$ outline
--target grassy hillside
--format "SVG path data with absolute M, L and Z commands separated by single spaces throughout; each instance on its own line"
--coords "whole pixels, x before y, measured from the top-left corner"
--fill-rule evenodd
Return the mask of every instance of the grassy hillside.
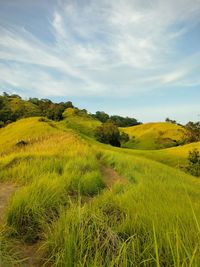
M 116 148 L 81 138 L 76 131 L 70 130 L 67 126 L 89 134 L 97 122 L 85 117 L 67 115 L 66 121 L 55 123 L 37 118 L 23 119 L 0 130 L 0 146 L 3 153 L 0 158 L 0 175 L 1 189 L 7 184 L 18 184 L 18 189 L 5 208 L 3 219 L 4 225 L 1 229 L 1 254 L 3 266 L 31 266 L 29 258 L 33 259 L 33 250 L 39 247 L 37 266 L 108 266 L 153 266 L 200 266 L 200 249 L 199 245 L 200 227 L 200 181 L 196 178 L 158 162 L 136 155 L 137 151 Z M 28 145 L 16 146 L 17 140 L 28 140 Z M 109 177 L 105 173 L 105 168 L 109 168 Z M 115 176 L 121 177 L 116 181 Z M 113 175 L 114 171 L 119 175 Z
M 177 146 L 182 141 L 184 133 L 184 128 L 175 124 L 162 122 L 163 123 L 148 123 L 130 127 L 124 128 L 120 128 L 129 135 L 131 139 L 129 142 L 125 144 L 125 147 L 129 148 L 140 149 L 161 149 L 169 147 Z
M 85 112 L 72 108 L 67 108 L 63 114 L 64 120 L 58 123 L 59 126 L 64 129 L 66 128 L 70 128 L 78 132 L 88 136 L 92 137 L 94 136 L 94 132 L 97 126 L 98 126 L 102 123 L 101 122 L 95 119 L 88 114 L 85 113 Z
M 59 130 L 56 129 L 55 123 L 46 119 L 38 117 L 33 117 L 35 118 L 28 118 L 19 120 L 5 127 L 0 129 L 0 154 L 6 152 L 11 149 L 16 149 L 18 148 L 17 143 L 23 140 L 29 144 L 43 138 L 48 135 L 54 133 L 55 133 Z
M 37 106 L 30 102 L 22 100 L 23 99 L 15 98 L 10 98 L 9 101 L 9 107 L 10 107 L 12 112 L 16 114 L 24 114 L 24 117 L 30 117 L 33 113 L 34 115 L 38 115 L 40 114 L 40 110 L 39 110 L 38 106 Z
M 140 156 L 152 159 L 169 165 L 174 167 L 183 168 L 189 163 L 187 162 L 189 151 L 191 151 L 195 148 L 197 148 L 200 152 L 200 142 L 195 142 L 197 143 L 193 143 L 180 146 L 176 147 L 169 148 L 160 150 L 139 150 L 127 151 L 127 153 L 129 153 Z

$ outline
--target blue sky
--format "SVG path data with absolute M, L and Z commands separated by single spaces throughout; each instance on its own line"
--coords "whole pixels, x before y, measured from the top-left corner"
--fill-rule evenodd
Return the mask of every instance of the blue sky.
M 199 121 L 200 106 L 200 0 L 112 0 L 108 1 L 102 0 L 72 0 L 0 0 L 0 92 L 6 91 L 12 93 L 17 93 L 26 98 L 30 97 L 49 98 L 55 101 L 72 100 L 75 105 L 93 112 L 97 110 L 103 110 L 111 114 L 134 116 L 141 121 L 162 121 L 169 117 L 183 123 L 190 120 Z

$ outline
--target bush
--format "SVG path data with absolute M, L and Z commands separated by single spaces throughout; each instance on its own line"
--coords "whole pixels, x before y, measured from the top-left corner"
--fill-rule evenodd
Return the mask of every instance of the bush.
M 17 142 L 16 145 L 18 147 L 22 147 L 28 145 L 28 142 L 23 140 L 21 140 Z
M 187 130 L 185 134 L 185 143 L 198 142 L 200 139 L 200 122 L 195 122 L 197 123 L 192 122 L 188 122 L 185 126 L 186 131 Z
M 0 121 L 0 128 L 4 127 L 4 122 L 2 121 Z
M 120 147 L 120 133 L 118 128 L 115 124 L 111 122 L 109 122 L 102 124 L 103 125 L 97 127 L 95 133 L 96 138 L 99 142 L 109 144 L 113 146 Z
M 128 134 L 124 132 L 122 132 L 120 136 L 120 141 L 123 143 L 125 143 L 129 141 L 130 139 Z
M 189 151 L 188 159 L 189 163 L 187 167 L 187 169 L 192 175 L 197 176 L 199 177 L 200 175 L 200 154 L 199 152 L 196 148 L 191 151 Z

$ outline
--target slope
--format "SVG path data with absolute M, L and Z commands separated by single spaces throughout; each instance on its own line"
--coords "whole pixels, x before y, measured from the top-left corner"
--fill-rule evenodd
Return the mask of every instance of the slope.
M 158 150 L 132 150 L 126 151 L 126 153 L 130 153 L 136 155 L 152 159 L 169 165 L 173 167 L 176 167 L 183 168 L 188 164 L 187 160 L 189 153 L 189 151 L 191 151 L 196 148 L 200 151 L 200 142 L 196 142 L 194 143 L 188 144 L 176 147 Z
M 130 136 L 131 140 L 127 143 L 123 147 L 138 149 L 161 149 L 169 147 L 177 146 L 178 145 L 182 142 L 184 134 L 185 129 L 181 126 L 170 123 L 162 122 L 160 123 L 148 123 L 136 126 L 129 127 L 125 128 L 121 128 L 121 130 L 125 132 Z
M 40 265 L 53 266 L 79 266 L 81 262 L 85 266 L 179 266 L 198 266 L 200 262 L 199 239 L 200 204 L 199 200 L 200 188 L 200 181 L 180 171 L 155 161 L 132 154 L 134 151 L 117 148 L 95 142 L 91 139 L 84 139 L 79 135 L 68 129 L 65 124 L 55 123 L 37 118 L 29 118 L 7 126 L 1 140 L 3 149 L 7 148 L 3 145 L 7 142 L 13 147 L 0 157 L 0 179 L 2 183 L 6 181 L 15 182 L 23 186 L 13 197 L 8 204 L 4 218 L 5 227 L 3 230 L 1 246 L 3 258 L 5 262 L 9 259 L 9 251 L 5 243 L 10 241 L 16 252 L 20 247 L 15 246 L 14 239 L 27 244 L 36 244 L 41 241 L 41 250 L 43 261 Z M 10 139 L 16 134 L 24 141 L 28 137 L 35 140 L 19 149 L 15 149 L 15 141 Z M 110 178 L 111 172 L 116 183 L 110 185 Z M 108 189 L 104 179 L 108 180 Z M 23 266 L 22 260 L 19 265 Z
M 69 108 L 65 110 L 63 114 L 64 120 L 58 123 L 58 124 L 62 129 L 69 128 L 73 129 L 74 130 L 79 133 L 81 133 L 87 136 L 93 137 L 94 135 L 95 128 L 101 124 L 101 122 L 95 119 L 91 116 L 83 111 L 75 109 L 76 108 Z
M 19 98 L 9 98 L 9 107 L 10 107 L 12 112 L 16 115 L 22 117 L 20 116 L 27 117 L 36 116 L 40 114 L 40 111 L 38 107 L 34 104 L 28 101 L 25 101 Z
M 0 129 L 0 155 L 1 153 L 5 153 L 9 150 L 12 149 L 16 149 L 20 146 L 20 141 L 23 141 L 28 144 L 29 143 L 33 142 L 39 138 L 40 139 L 53 133 L 58 132 L 54 123 L 44 118 L 36 117 L 33 118 L 28 118 L 19 120 L 16 122 L 12 123 L 5 127 Z M 19 146 L 18 145 L 19 142 Z

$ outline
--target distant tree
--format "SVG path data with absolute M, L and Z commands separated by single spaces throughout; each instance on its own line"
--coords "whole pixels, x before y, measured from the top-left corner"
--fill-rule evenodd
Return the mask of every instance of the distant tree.
M 177 124 L 176 120 L 172 120 L 167 117 L 165 120 L 165 122 L 175 124 Z
M 46 114 L 47 118 L 58 121 L 62 119 L 64 117 L 62 116 L 64 109 L 65 111 L 65 107 L 59 104 L 50 104 L 47 110 Z
M 114 123 L 106 122 L 108 123 L 103 123 L 102 125 L 97 127 L 95 133 L 96 138 L 99 142 L 109 144 L 113 146 L 121 147 L 120 146 L 120 133 L 118 128 Z
M 29 100 L 28 101 L 38 106 L 40 101 L 38 98 L 29 98 Z
M 94 116 L 95 118 L 104 123 L 109 119 L 109 115 L 103 111 L 97 111 L 95 115 Z
M 3 92 L 3 97 L 6 97 L 4 98 L 9 97 L 9 94 L 5 92 Z
M 116 115 L 109 116 L 108 114 L 103 111 L 97 111 L 96 114 L 93 114 L 93 118 L 94 117 L 104 123 L 107 122 L 112 122 L 119 127 L 124 127 L 133 126 L 135 125 L 142 124 L 135 119 L 136 118 L 124 117 Z
M 197 176 L 199 177 L 200 175 L 200 154 L 199 152 L 196 148 L 191 151 L 189 151 L 188 160 L 189 163 L 188 164 L 187 169 L 192 175 Z
M 136 125 L 140 124 L 142 124 L 135 119 L 136 118 L 124 117 L 116 115 L 112 115 L 111 117 L 110 115 L 110 120 L 114 122 L 118 127 L 127 127 Z
M 9 102 L 7 96 L 0 96 L 0 122 L 1 120 L 4 124 L 8 122 L 6 121 L 13 121 L 15 120 L 14 115 L 9 105 Z
M 8 97 L 13 98 L 23 99 L 20 97 L 22 96 L 20 96 L 16 94 L 12 94 Z
M 67 102 L 62 103 L 64 102 L 59 103 L 61 104 L 66 108 L 64 109 L 69 108 L 74 108 L 74 107 L 71 101 L 67 101 Z
M 186 131 L 185 136 L 185 142 L 188 143 L 200 141 L 200 122 L 190 122 L 192 121 L 188 122 L 185 126 Z
M 4 125 L 4 122 L 2 121 L 0 121 L 0 127 L 1 129 Z
M 123 131 L 120 135 L 120 141 L 123 143 L 125 143 L 129 141 L 130 139 L 128 134 L 124 132 Z

